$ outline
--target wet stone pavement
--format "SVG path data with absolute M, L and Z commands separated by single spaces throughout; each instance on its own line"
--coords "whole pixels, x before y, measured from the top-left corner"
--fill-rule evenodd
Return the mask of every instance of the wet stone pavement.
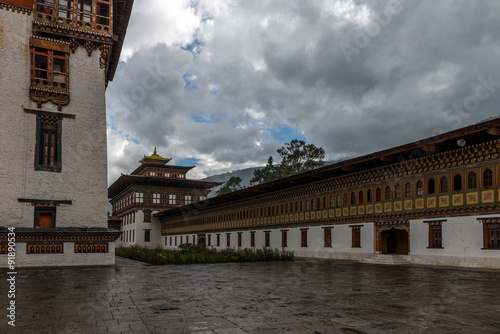
M 117 259 L 116 267 L 18 269 L 16 288 L 16 328 L 7 325 L 7 281 L 2 279 L 0 305 L 3 313 L 0 328 L 0 333 L 187 333 L 206 334 L 261 333 L 265 334 L 296 333 L 500 333 L 500 271 L 472 270 L 408 266 L 386 266 L 343 261 L 304 259 L 288 262 L 239 263 L 177 266 L 147 266 L 128 260 Z

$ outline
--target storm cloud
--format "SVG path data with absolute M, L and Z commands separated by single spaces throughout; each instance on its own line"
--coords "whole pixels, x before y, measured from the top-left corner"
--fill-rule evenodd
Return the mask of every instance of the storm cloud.
M 276 155 L 276 149 L 297 137 L 324 148 L 329 160 L 352 157 L 399 145 L 471 124 L 498 114 L 500 98 L 500 3 L 496 1 L 293 1 L 289 0 L 249 1 L 178 1 L 135 1 L 120 64 L 107 92 L 109 179 L 110 184 L 122 173 L 130 173 L 143 155 L 151 154 L 155 145 L 162 156 L 175 158 L 173 163 L 195 162 L 197 166 L 188 177 L 198 178 L 252 166 L 264 165 L 269 155 Z

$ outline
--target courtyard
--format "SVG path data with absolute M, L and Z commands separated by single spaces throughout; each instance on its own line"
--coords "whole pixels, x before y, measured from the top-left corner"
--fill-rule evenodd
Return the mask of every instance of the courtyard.
M 266 262 L 189 265 L 150 266 L 118 257 L 115 267 L 55 268 L 19 268 L 16 280 L 16 327 L 8 326 L 6 316 L 7 298 L 2 298 L 0 306 L 4 313 L 1 327 L 5 333 L 194 333 L 200 334 L 259 333 L 457 333 L 500 333 L 500 276 L 498 271 L 430 267 L 374 265 L 343 261 L 300 259 L 290 262 Z M 1 284 L 2 294 L 6 297 L 8 289 L 5 278 Z

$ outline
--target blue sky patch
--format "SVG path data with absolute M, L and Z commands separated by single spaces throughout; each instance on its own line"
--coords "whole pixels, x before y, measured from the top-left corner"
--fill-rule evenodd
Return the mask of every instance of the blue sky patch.
M 186 72 L 186 73 L 183 74 L 182 77 L 185 82 L 185 87 L 183 87 L 187 90 L 199 90 L 199 85 L 198 87 L 196 75 L 191 74 Z
M 286 125 L 280 125 L 279 127 L 275 128 L 268 128 L 267 130 L 271 135 L 273 139 L 279 141 L 280 143 L 284 143 L 289 142 L 294 139 L 296 139 L 303 140 L 307 142 L 307 139 L 298 128 L 291 127 Z
M 176 162 L 175 165 L 182 166 L 196 166 L 199 160 L 200 159 L 192 158 L 185 158 Z
M 191 119 L 197 123 L 206 123 L 211 124 L 216 123 L 216 118 L 214 114 L 210 113 L 207 113 L 203 115 L 191 114 Z

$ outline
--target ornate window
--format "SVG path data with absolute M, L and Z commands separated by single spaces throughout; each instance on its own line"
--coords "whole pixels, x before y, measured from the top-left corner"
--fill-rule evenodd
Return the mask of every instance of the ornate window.
M 500 249 L 500 223 L 494 221 L 499 221 L 496 219 L 494 219 L 493 222 L 485 222 L 483 219 L 484 237 L 484 248 L 487 249 Z
M 237 237 L 238 247 L 242 247 L 242 232 L 238 232 L 240 233 L 237 233 Z
M 359 204 L 363 204 L 364 202 L 364 193 L 361 189 L 358 194 L 358 202 Z
M 381 188 L 376 188 L 375 201 L 381 201 L 382 199 L 382 192 Z
M 307 229 L 301 229 L 301 247 L 308 247 L 307 244 Z
M 110 33 L 110 28 L 111 24 L 110 17 L 110 0 L 37 0 L 36 12 L 36 20 L 42 22 L 72 28 L 84 29 L 100 33 Z
M 341 197 L 342 196 L 338 195 L 336 197 L 336 206 L 339 207 L 341 206 Z
M 350 205 L 355 205 L 356 203 L 356 198 L 355 200 L 356 195 L 355 192 L 351 192 L 350 201 Z
M 331 196 L 330 197 L 330 208 L 333 208 L 334 206 L 334 199 L 333 195 Z
M 311 202 L 311 208 L 312 210 L 316 210 L 316 203 L 315 199 L 312 199 Z
M 448 178 L 445 176 L 444 176 L 440 178 L 440 191 L 441 193 L 448 192 Z
M 344 193 L 343 198 L 343 205 L 345 206 L 349 205 L 347 203 L 347 193 Z
M 477 188 L 477 174 L 474 172 L 470 172 L 467 177 L 467 187 L 468 189 L 472 189 Z
M 169 194 L 169 205 L 176 205 L 177 203 L 177 195 L 175 194 Z
M 153 193 L 153 204 L 160 204 L 160 196 L 162 196 L 158 193 Z
M 453 190 L 456 191 L 462 190 L 462 176 L 461 174 L 457 174 L 453 176 Z
M 135 193 L 134 194 L 134 203 L 143 203 L 144 199 L 144 194 L 141 192 L 137 192 Z
M 423 194 L 423 183 L 422 181 L 418 181 L 416 184 L 416 196 L 422 196 Z
M 330 227 L 328 228 L 324 228 L 324 247 L 332 247 L 331 236 L 331 229 Z
M 38 170 L 54 172 L 61 172 L 62 165 L 61 158 L 61 137 L 62 121 L 60 118 L 37 115 L 37 120 L 35 154 L 35 170 Z
M 227 233 L 226 236 L 227 241 L 226 244 L 227 247 L 231 247 L 231 241 L 229 240 L 231 240 L 230 236 L 231 238 L 231 233 Z
M 395 187 L 394 194 L 394 198 L 396 199 L 400 199 L 401 197 L 401 187 L 398 183 Z
M 385 189 L 385 200 L 390 200 L 391 198 L 391 190 L 390 186 L 386 186 Z
M 412 189 L 411 182 L 407 182 L 405 185 L 405 197 L 407 197 L 407 198 L 412 196 Z
M 264 232 L 265 234 L 265 245 L 263 246 L 267 247 L 270 247 L 270 231 L 266 231 Z
M 62 106 L 69 104 L 69 44 L 58 43 L 34 38 L 31 41 L 31 78 L 30 95 L 31 99 L 37 102 L 39 109 L 41 104 L 51 100 L 53 103 L 58 105 L 60 110 Z
M 434 194 L 436 192 L 435 189 L 435 179 L 433 178 L 431 178 L 427 180 L 427 194 Z
M 429 248 L 442 248 L 442 221 L 434 221 L 432 222 L 427 222 L 427 223 L 429 227 Z
M 283 230 L 281 231 L 282 233 L 282 245 L 281 247 L 283 248 L 287 247 L 287 230 Z
M 367 191 L 367 197 L 366 195 L 367 203 L 373 202 L 372 201 L 372 191 L 373 190 L 369 189 Z
M 352 230 L 352 247 L 360 248 L 361 247 L 360 234 L 361 226 L 351 226 Z
M 482 173 L 482 186 L 485 187 L 489 187 L 493 186 L 493 173 L 491 169 L 485 169 Z

